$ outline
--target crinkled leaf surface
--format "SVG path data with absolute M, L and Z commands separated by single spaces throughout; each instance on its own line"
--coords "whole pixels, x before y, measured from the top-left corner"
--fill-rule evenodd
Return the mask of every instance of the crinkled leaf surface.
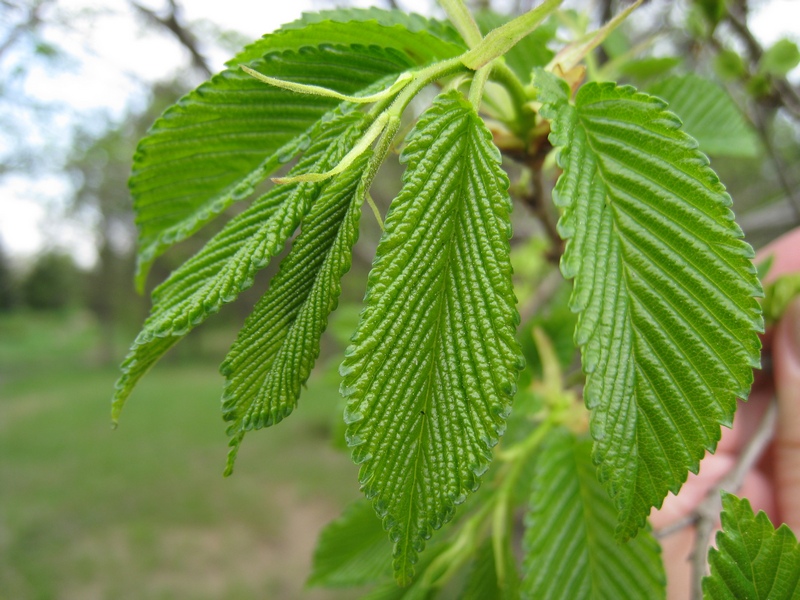
M 597 479 L 596 470 L 591 457 L 591 439 L 579 440 L 571 433 L 562 428 L 550 434 L 542 453 L 538 456 L 523 544 L 525 555 L 522 597 L 534 600 L 577 600 L 586 599 L 631 600 L 664 598 L 666 581 L 658 543 L 649 531 L 644 531 L 628 543 L 619 543 L 613 538 L 617 520 L 614 504 Z
M 457 54 L 461 47 L 421 31 L 413 33 L 399 24 L 388 27 L 375 22 L 349 23 L 321 22 L 270 34 L 249 47 L 230 62 L 230 67 L 180 100 L 154 124 L 148 136 L 139 143 L 130 183 L 139 231 L 139 281 L 140 287 L 153 260 L 171 245 L 189 236 L 232 203 L 250 195 L 255 187 L 307 142 L 304 132 L 337 104 L 327 97 L 302 95 L 265 85 L 238 69 L 241 62 L 266 75 L 306 84 L 324 86 L 350 95 L 360 93 L 383 78 L 429 62 Z
M 624 538 L 634 535 L 653 506 L 659 506 L 669 491 L 677 492 L 690 470 L 695 472 L 706 449 L 713 451 L 720 436 L 720 423 L 730 426 L 738 397 L 746 398 L 752 381 L 752 368 L 759 366 L 761 315 L 755 296 L 762 294 L 751 260 L 753 255 L 729 209 L 731 201 L 692 138 L 680 130 L 680 123 L 660 99 L 612 84 L 587 84 L 579 90 L 574 105 L 569 102 L 566 84 L 541 70 L 537 73 L 543 115 L 551 121 L 551 142 L 560 150 L 558 162 L 564 171 L 554 191 L 554 201 L 563 211 L 558 230 L 568 242 L 561 264 L 563 275 L 574 280 L 571 308 L 580 313 L 576 333 L 586 374 L 585 401 L 592 412 L 591 427 L 600 477 L 620 513 L 619 535 Z
M 712 548 L 709 553 L 711 575 L 703 579 L 704 598 L 711 600 L 736 600 L 744 598 L 755 600 L 800 600 L 800 547 L 793 532 L 784 524 L 776 530 L 765 513 L 761 511 L 755 516 L 747 499 L 740 499 L 723 491 L 722 496 L 723 511 L 721 515 L 722 529 L 716 536 L 717 548 Z
M 241 291 L 252 285 L 256 272 L 266 266 L 271 258 L 283 248 L 286 241 L 318 198 L 332 188 L 339 186 L 349 173 L 342 173 L 338 178 L 321 183 L 289 184 L 275 187 L 234 218 L 197 254 L 178 269 L 153 292 L 153 308 L 122 366 L 123 374 L 118 383 L 111 414 L 115 420 L 136 383 L 163 354 L 191 329 L 219 310 L 222 304 L 233 301 Z M 289 174 L 323 172 L 338 164 L 370 123 L 362 112 L 353 111 L 322 120 L 310 136 L 312 140 L 307 151 Z
M 314 555 L 312 571 L 308 581 L 309 585 L 330 587 L 355 586 L 383 582 L 391 578 L 391 545 L 369 502 L 361 500 L 350 505 L 342 515 L 325 527 L 321 533 Z
M 230 474 L 241 441 L 246 431 L 276 424 L 292 412 L 319 353 L 320 338 L 326 327 L 328 315 L 335 309 L 341 289 L 340 279 L 350 269 L 352 248 L 357 238 L 359 217 L 365 190 L 360 183 L 371 152 L 366 152 L 322 191 L 303 222 L 301 234 L 295 240 L 291 251 L 281 264 L 279 273 L 271 280 L 269 290 L 255 306 L 220 369 L 227 379 L 223 400 L 223 417 L 231 423 L 227 433 L 233 437 L 226 472 Z
M 744 118 L 741 112 L 725 89 L 713 82 L 694 74 L 688 74 L 667 78 L 649 87 L 648 92 L 669 102 L 669 109 L 682 119 L 684 129 L 697 140 L 701 151 L 717 156 L 753 157 L 759 153 L 759 144 L 756 134 Z
M 483 122 L 460 94 L 452 92 L 440 96 L 415 126 L 402 157 L 407 164 L 403 188 L 391 206 L 370 276 L 364 312 L 342 366 L 342 393 L 348 400 L 345 416 L 354 460 L 361 465 L 360 481 L 394 543 L 394 567 L 397 580 L 406 585 L 414 574 L 414 565 L 432 531 L 452 518 L 455 508 L 476 488 L 505 425 L 521 356 L 513 333 L 518 320 L 512 288 L 508 239 L 510 235 L 508 179 L 500 167 L 500 157 Z
M 344 24 L 355 22 L 361 23 L 373 21 L 382 26 L 387 27 L 399 26 L 413 33 L 428 33 L 439 40 L 426 40 L 424 52 L 440 52 L 439 58 L 446 58 L 444 51 L 449 56 L 455 56 L 465 49 L 466 45 L 456 30 L 449 22 L 425 17 L 415 13 L 408 13 L 401 10 L 387 10 L 375 7 L 367 8 L 345 8 L 325 10 L 305 13 L 297 20 L 281 27 L 282 31 L 297 29 L 301 29 L 311 24 L 327 21 Z M 446 43 L 450 46 L 440 46 L 441 41 Z

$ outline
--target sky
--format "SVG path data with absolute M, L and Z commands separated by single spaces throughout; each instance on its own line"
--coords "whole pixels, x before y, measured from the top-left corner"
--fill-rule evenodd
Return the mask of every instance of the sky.
M 48 135 L 66 145 L 76 124 L 101 129 L 144 101 L 148 82 L 167 79 L 188 62 L 183 48 L 171 38 L 145 29 L 121 0 L 58 0 L 59 9 L 65 16 L 89 9 L 110 9 L 110 13 L 90 19 L 75 19 L 70 27 L 52 27 L 44 31 L 46 38 L 66 51 L 70 58 L 64 63 L 38 65 L 26 72 L 25 93 L 46 103 L 58 103 L 63 112 L 54 121 Z M 0 179 L 0 245 L 12 258 L 25 260 L 44 248 L 56 247 L 70 251 L 82 266 L 89 267 L 96 259 L 89 215 L 67 217 L 64 213 L 65 199 L 70 196 L 72 181 L 56 172 L 36 176 L 8 175 Z M 303 11 L 333 7 L 337 2 L 322 0 L 261 1 L 243 0 L 182 0 L 185 23 L 206 20 L 224 29 L 241 32 L 247 39 L 253 39 L 299 17 Z M 798 40 L 800 36 L 800 0 L 768 0 L 751 16 L 751 28 L 766 45 L 786 35 Z M 207 45 L 200 45 L 218 71 L 229 56 L 229 52 Z M 428 14 L 435 9 L 435 0 L 402 0 L 401 4 L 408 9 Z M 24 121 L 33 117 L 20 112 L 19 126 L 33 134 L 40 129 Z M 350 6 L 386 6 L 380 1 L 354 0 Z M 157 10 L 164 6 L 163 0 L 140 0 L 142 4 Z M 0 13 L 0 35 L 8 27 Z M 0 60 L 0 82 L 6 66 Z M 7 144 L 0 132 L 0 150 Z M 583 6 L 587 3 L 582 0 L 571 3 Z

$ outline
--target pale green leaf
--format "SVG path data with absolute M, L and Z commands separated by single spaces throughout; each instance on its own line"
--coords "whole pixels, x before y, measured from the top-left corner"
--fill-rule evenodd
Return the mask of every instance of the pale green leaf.
M 723 511 L 721 515 L 722 529 L 716 536 L 717 548 L 712 548 L 709 553 L 711 575 L 703 579 L 704 598 L 711 600 L 736 600 L 746 598 L 752 600 L 800 600 L 800 547 L 793 532 L 784 523 L 776 530 L 765 513 L 761 511 L 755 516 L 747 499 L 741 499 L 722 491 Z
M 795 42 L 785 38 L 779 40 L 766 50 L 760 60 L 759 65 L 759 71 L 763 73 L 780 77 L 786 75 L 800 64 L 800 50 Z
M 139 230 L 138 283 L 141 288 L 152 261 L 173 244 L 189 236 L 235 201 L 247 198 L 262 181 L 308 143 L 305 131 L 339 103 L 335 99 L 319 96 L 305 96 L 267 85 L 243 72 L 237 67 L 222 72 L 183 98 L 163 114 L 140 143 L 135 157 L 130 185 Z M 269 37 L 264 49 L 265 55 L 248 66 L 266 75 L 299 83 L 319 85 L 347 94 L 360 93 L 381 79 L 395 75 L 415 65 L 411 59 L 392 48 L 340 46 L 305 47 L 309 33 L 305 36 L 287 34 Z
M 555 54 L 547 45 L 556 38 L 557 20 L 550 18 L 521 40 L 503 56 L 506 62 L 523 83 L 530 83 L 533 67 L 547 65 Z M 509 17 L 495 12 L 483 10 L 476 13 L 475 17 L 481 31 L 484 35 L 509 21 Z
M 765 287 L 765 294 L 762 305 L 765 321 L 768 326 L 773 324 L 780 320 L 790 304 L 795 298 L 800 297 L 800 273 L 785 273 L 774 280 Z
M 350 505 L 340 517 L 326 526 L 321 533 L 314 555 L 311 575 L 308 581 L 308 585 L 330 587 L 355 586 L 383 582 L 391 578 L 391 545 L 369 502 L 361 500 Z
M 554 191 L 554 201 L 563 211 L 558 230 L 568 242 L 561 265 L 564 276 L 575 279 L 570 308 L 580 313 L 576 333 L 586 375 L 585 402 L 592 412 L 591 427 L 600 477 L 620 513 L 619 535 L 624 538 L 635 534 L 654 505 L 658 507 L 669 491 L 678 492 L 689 471 L 696 472 L 706 450 L 713 451 L 720 436 L 720 424 L 730 426 L 738 397 L 746 399 L 761 352 L 757 334 L 763 327 L 757 296 L 761 295 L 749 245 L 744 242 L 729 207 L 732 202 L 693 139 L 680 130 L 680 122 L 659 99 L 613 84 L 587 84 L 579 90 L 574 105 L 569 103 L 567 84 L 540 70 L 536 78 L 543 115 L 551 121 L 551 141 L 560 151 L 558 161 L 564 171 Z
M 597 479 L 596 470 L 591 457 L 591 439 L 579 440 L 571 433 L 562 428 L 550 434 L 545 446 L 538 458 L 523 543 L 525 557 L 522 597 L 537 600 L 577 600 L 586 599 L 631 600 L 664 598 L 665 592 L 665 576 L 658 543 L 649 531 L 644 531 L 628 543 L 620 543 L 615 540 L 616 510 L 612 501 Z
M 230 474 L 241 440 L 247 431 L 277 424 L 293 411 L 319 354 L 320 338 L 326 327 L 328 315 L 334 310 L 341 290 L 340 279 L 350 269 L 352 245 L 356 242 L 361 205 L 366 190 L 359 185 L 371 152 L 366 152 L 323 190 L 304 219 L 301 233 L 295 240 L 291 251 L 283 261 L 277 275 L 271 280 L 269 290 L 254 307 L 220 369 L 227 379 L 223 400 L 223 417 L 232 423 L 226 432 L 232 437 L 226 474 Z
M 233 301 L 241 291 L 251 286 L 256 272 L 264 268 L 272 257 L 280 251 L 301 220 L 326 189 L 338 185 L 338 178 L 321 183 L 305 183 L 277 186 L 228 223 L 202 250 L 178 269 L 153 292 L 153 308 L 122 366 L 123 374 L 118 383 L 111 415 L 116 419 L 133 386 L 166 351 L 195 326 L 220 309 L 223 304 Z M 369 125 L 369 119 L 362 113 L 354 111 L 320 121 L 310 136 L 310 147 L 290 173 L 296 174 L 329 169 L 337 164 Z
M 508 181 L 500 166 L 500 157 L 483 122 L 460 94 L 454 91 L 439 97 L 418 123 L 401 158 L 408 164 L 402 191 L 392 203 L 370 277 L 364 313 L 342 366 L 342 392 L 348 399 L 346 414 L 348 440 L 356 463 L 361 464 L 360 481 L 394 542 L 394 571 L 399 582 L 408 584 L 414 572 L 414 565 L 430 534 L 453 517 L 455 507 L 477 488 L 505 425 L 521 356 L 514 335 L 517 318 L 511 281 L 508 239 L 510 235 Z
M 459 600 L 515 600 L 519 598 L 519 576 L 513 553 L 511 548 L 507 548 L 503 558 L 504 579 L 502 585 L 498 577 L 496 558 L 491 537 L 489 537 L 481 544 L 471 564 L 464 589 L 458 596 Z
M 759 153 L 759 144 L 756 134 L 726 90 L 713 82 L 693 74 L 669 77 L 648 88 L 648 92 L 667 101 L 670 110 L 679 116 L 687 133 L 697 140 L 701 151 L 711 155 L 721 156 L 752 157 Z

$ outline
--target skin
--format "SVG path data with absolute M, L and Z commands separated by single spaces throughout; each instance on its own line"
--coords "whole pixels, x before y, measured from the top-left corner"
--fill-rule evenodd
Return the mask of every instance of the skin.
M 731 491 L 749 499 L 755 511 L 764 510 L 775 525 L 786 523 L 796 533 L 800 532 L 800 297 L 789 306 L 780 322 L 762 337 L 764 355 L 771 353 L 773 369 L 757 372 L 749 401 L 741 404 L 736 414 L 732 430 L 723 429 L 722 437 L 715 454 L 707 454 L 698 475 L 690 475 L 677 496 L 669 495 L 661 510 L 651 513 L 651 522 L 657 531 L 689 515 L 717 482 L 734 464 L 758 424 L 770 398 L 775 394 L 778 402 L 778 419 L 773 441 L 756 467 L 747 474 L 741 489 Z M 667 595 L 669 600 L 690 598 L 691 565 L 688 561 L 695 538 L 694 527 L 687 527 L 661 540 L 668 582 Z M 765 279 L 765 284 L 786 273 L 800 272 L 800 229 L 796 229 L 776 240 L 758 253 L 757 262 L 774 255 L 773 267 Z

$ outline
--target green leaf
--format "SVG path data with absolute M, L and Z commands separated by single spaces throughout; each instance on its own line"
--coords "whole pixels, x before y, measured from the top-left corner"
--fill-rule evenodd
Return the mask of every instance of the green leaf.
M 685 130 L 698 141 L 701 151 L 716 156 L 751 157 L 759 154 L 759 144 L 756 134 L 744 118 L 741 112 L 725 89 L 710 81 L 693 74 L 669 77 L 648 88 L 648 92 L 667 101 L 669 108 L 681 118 Z
M 306 131 L 339 102 L 322 96 L 305 96 L 266 85 L 243 72 L 237 67 L 222 72 L 197 88 L 164 113 L 140 143 L 135 157 L 130 184 L 139 231 L 138 284 L 141 289 L 152 261 L 173 244 L 188 237 L 234 202 L 249 197 L 258 184 L 308 144 Z M 300 83 L 321 85 L 346 94 L 361 92 L 385 77 L 404 71 L 415 64 L 398 50 L 358 46 L 337 46 L 305 47 L 309 33 L 305 37 L 287 35 L 271 37 L 263 50 L 272 52 L 252 63 L 251 67 L 267 75 Z
M 723 491 L 722 496 L 723 511 L 721 515 L 722 529 L 716 536 L 717 548 L 712 548 L 709 553 L 711 575 L 703 579 L 704 598 L 711 600 L 735 600 L 743 598 L 754 600 L 796 600 L 800 598 L 800 547 L 792 531 L 784 523 L 776 530 L 765 513 L 761 511 L 755 516 L 747 499 L 740 499 Z
M 394 565 L 397 581 L 406 585 L 411 579 L 417 559 L 431 533 L 452 518 L 455 508 L 476 488 L 505 425 L 521 357 L 513 332 L 518 320 L 511 283 L 508 179 L 500 167 L 500 156 L 484 123 L 460 94 L 453 91 L 438 97 L 413 130 L 401 159 L 408 164 L 403 187 L 391 206 L 370 276 L 363 315 L 342 366 L 342 394 L 349 399 L 345 415 L 355 463 L 361 464 L 360 481 L 394 542 Z
M 122 366 L 123 374 L 118 383 L 112 406 L 112 418 L 116 420 L 123 405 L 136 383 L 166 351 L 195 326 L 220 309 L 223 304 L 233 301 L 241 291 L 251 286 L 256 272 L 265 267 L 273 256 L 282 250 L 286 241 L 323 191 L 338 184 L 339 178 L 316 184 L 306 183 L 277 186 L 254 202 L 249 208 L 234 218 L 197 254 L 178 269 L 153 292 L 153 308 Z M 330 169 L 340 161 L 369 125 L 369 119 L 362 113 L 354 111 L 320 121 L 310 136 L 311 142 L 307 151 L 290 173 L 297 174 Z
M 532 70 L 533 67 L 547 65 L 556 54 L 546 45 L 556 38 L 557 22 L 554 18 L 550 18 L 521 40 L 504 55 L 505 61 L 523 83 L 530 83 Z M 476 21 L 484 35 L 508 22 L 510 18 L 506 15 L 502 15 L 492 11 L 483 11 L 476 12 Z
M 471 565 L 467 578 L 465 588 L 458 597 L 461 600 L 513 600 L 519 598 L 519 578 L 513 552 L 509 547 L 504 554 L 504 564 L 505 580 L 502 586 L 498 580 L 496 558 L 491 538 L 487 538 L 481 545 Z
M 307 13 L 299 20 L 284 26 L 277 32 L 265 36 L 249 45 L 228 63 L 229 67 L 243 63 L 248 63 L 274 51 L 275 46 L 281 49 L 297 49 L 301 47 L 328 44 L 375 46 L 398 51 L 414 60 L 419 65 L 457 56 L 466 48 L 453 28 L 436 21 L 413 15 L 405 15 L 398 11 L 385 11 L 378 9 L 342 9 L 315 13 Z
M 525 557 L 522 597 L 539 600 L 563 599 L 567 600 L 640 598 L 655 599 L 664 597 L 666 580 L 660 556 L 660 546 L 648 530 L 640 533 L 634 540 L 622 544 L 615 541 L 616 511 L 613 503 L 597 479 L 591 456 L 591 439 L 580 440 L 563 428 L 550 433 L 545 446 L 538 458 L 523 543 Z
M 765 294 L 762 303 L 762 308 L 766 324 L 770 325 L 780 320 L 791 302 L 796 298 L 800 296 L 800 273 L 788 273 L 780 276 L 765 287 Z
M 626 76 L 639 80 L 644 80 L 662 75 L 670 71 L 682 63 L 681 57 L 647 57 L 645 58 L 625 61 L 620 67 L 620 73 Z
M 326 526 L 321 533 L 314 555 L 312 569 L 308 584 L 312 586 L 341 587 L 346 586 L 358 586 L 373 583 L 379 583 L 391 578 L 391 546 L 369 502 L 361 500 L 350 505 L 340 517 Z
M 300 19 L 286 25 L 282 26 L 282 30 L 302 28 L 309 24 L 327 21 L 332 21 L 340 23 L 374 21 L 383 26 L 388 27 L 399 25 L 413 33 L 426 32 L 446 42 L 459 46 L 462 50 L 466 47 L 461 37 L 453 26 L 447 21 L 441 21 L 425 17 L 415 13 L 410 13 L 400 10 L 387 10 L 374 7 L 367 8 L 348 8 L 325 10 L 302 14 Z
M 759 332 L 764 328 L 756 297 L 762 294 L 752 261 L 753 250 L 744 242 L 729 207 L 732 202 L 693 139 L 680 130 L 680 123 L 660 99 L 612 84 L 587 84 L 579 90 L 574 105 L 569 103 L 566 83 L 540 70 L 536 76 L 543 116 L 551 121 L 551 143 L 560 150 L 558 161 L 564 172 L 554 190 L 554 201 L 563 211 L 558 231 L 568 241 L 561 265 L 564 276 L 575 280 L 570 308 L 580 313 L 576 333 L 586 375 L 585 402 L 592 412 L 591 427 L 600 477 L 620 513 L 619 536 L 634 536 L 653 506 L 659 507 L 669 490 L 677 494 L 689 471 L 696 472 L 706 450 L 713 451 L 720 437 L 720 423 L 730 427 L 738 398 L 746 398 L 753 379 L 752 368 L 759 367 Z
M 717 73 L 723 80 L 731 81 L 743 78 L 747 72 L 747 68 L 743 59 L 737 52 L 729 49 L 725 49 L 720 52 L 715 59 L 714 66 Z
M 759 72 L 780 77 L 787 74 L 800 64 L 800 50 L 797 44 L 787 39 L 781 39 L 764 52 L 759 63 Z
M 243 436 L 247 431 L 277 424 L 293 411 L 319 354 L 320 339 L 327 325 L 328 315 L 335 309 L 341 289 L 340 279 L 350 269 L 352 248 L 357 238 L 361 205 L 367 189 L 360 183 L 371 154 L 368 150 L 319 194 L 303 223 L 302 232 L 295 240 L 291 251 L 281 264 L 280 271 L 272 280 L 268 291 L 254 307 L 220 369 L 227 379 L 223 400 L 223 417 L 232 423 L 226 432 L 232 437 L 226 473 L 230 475 Z

